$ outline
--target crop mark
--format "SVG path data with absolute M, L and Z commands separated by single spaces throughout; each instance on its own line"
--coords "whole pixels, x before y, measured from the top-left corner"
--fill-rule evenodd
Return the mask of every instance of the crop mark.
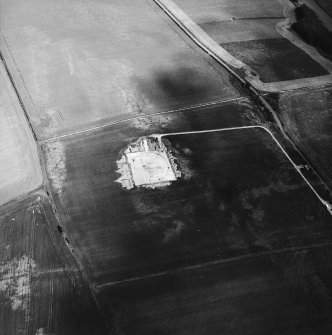
M 228 258 L 224 259 L 219 259 L 214 261 L 206 262 L 195 265 L 187 266 L 180 268 L 176 270 L 163 271 L 146 275 L 144 275 L 116 281 L 104 283 L 96 286 L 97 289 L 102 289 L 107 287 L 119 285 L 148 279 L 153 278 L 177 274 L 198 269 L 206 268 L 223 264 L 232 263 L 249 259 L 257 258 L 275 255 L 281 254 L 285 254 L 300 251 L 305 251 L 325 247 L 329 247 L 332 245 L 331 241 L 326 243 L 321 243 L 313 244 L 308 246 L 294 247 L 285 248 L 259 252 L 238 256 Z
M 35 272 L 36 266 L 35 261 L 27 255 L 23 255 L 22 257 L 16 258 L 16 257 L 9 261 L 0 263 L 0 291 L 4 292 L 11 305 L 11 306 L 14 311 L 19 309 L 27 311 L 29 303 L 31 286 L 31 272 Z

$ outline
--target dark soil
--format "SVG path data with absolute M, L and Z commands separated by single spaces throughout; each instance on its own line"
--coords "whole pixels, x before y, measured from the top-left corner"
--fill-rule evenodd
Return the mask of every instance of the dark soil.
M 305 5 L 300 5 L 302 6 L 297 7 L 295 11 L 297 22 L 292 25 L 292 29 L 307 43 L 313 46 L 325 57 L 332 60 L 332 32 L 329 31 L 320 20 L 312 9 Z
M 221 46 L 234 56 L 248 65 L 260 75 L 260 79 L 264 82 L 275 82 L 320 76 L 328 74 L 325 69 L 308 55 L 285 38 L 281 38 L 279 39 L 269 39 L 248 41 L 240 42 L 222 43 Z

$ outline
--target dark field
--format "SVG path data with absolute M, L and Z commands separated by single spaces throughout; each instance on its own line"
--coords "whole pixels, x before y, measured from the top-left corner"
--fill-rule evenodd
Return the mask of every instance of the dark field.
M 332 46 L 331 42 L 332 38 L 332 26 L 329 30 L 325 25 L 315 13 L 312 9 L 305 5 L 301 5 L 301 6 L 297 8 L 295 12 L 297 21 L 292 25 L 292 29 L 307 43 L 313 46 L 326 58 L 332 61 Z
M 267 83 L 279 81 L 283 81 L 325 75 L 329 74 L 324 68 L 303 51 L 286 39 L 282 38 L 268 39 L 230 43 L 224 43 L 220 45 L 226 49 L 229 53 L 249 66 L 259 74 L 262 81 Z
M 41 335 L 46 334 L 105 334 L 106 330 L 90 291 L 84 282 L 75 262 L 56 227 L 56 223 L 51 209 L 44 194 L 39 193 L 23 201 L 12 208 L 1 213 L 0 224 L 0 322 L 2 335 L 23 334 Z
M 332 2 L 329 0 L 315 0 L 315 1 L 326 13 L 332 17 Z
M 287 4 L 277 0 L 263 1 L 265 0 L 243 1 L 239 0 L 227 1 L 210 0 L 206 1 L 175 0 L 179 7 L 217 43 L 234 57 L 250 67 L 259 74 L 262 83 L 269 83 L 328 75 L 328 71 L 312 58 L 308 54 L 282 35 L 276 26 L 285 20 Z M 316 34 L 312 40 L 316 40 L 320 37 Z M 305 28 L 310 31 L 315 28 L 313 23 L 313 28 Z
M 331 288 L 331 246 L 300 251 L 276 254 L 231 262 L 154 278 L 148 278 L 105 288 L 98 295 L 102 305 L 110 320 L 114 334 L 168 334 L 263 335 L 268 334 L 281 335 L 309 335 L 328 334 L 332 331 L 331 316 L 331 302 L 328 296 Z
M 167 187 L 159 189 L 140 188 L 127 191 L 114 181 L 118 178 L 116 163 L 120 156 L 120 151 L 139 136 L 159 132 L 152 124 L 148 132 L 138 131 L 128 125 L 123 129 L 109 131 L 105 128 L 101 131 L 45 143 L 44 148 L 47 170 L 51 181 L 52 191 L 67 232 L 84 265 L 92 282 L 98 285 L 165 271 L 172 271 L 184 267 L 246 255 L 287 248 L 307 246 L 330 241 L 330 216 L 284 156 L 268 133 L 261 129 L 248 129 L 200 134 L 166 136 L 165 142 L 172 150 L 184 176 Z M 59 180 L 53 178 L 54 168 L 61 161 L 63 178 Z
M 332 108 L 332 89 L 318 89 L 316 90 L 300 90 L 295 93 L 281 95 L 279 102 L 279 112 L 286 131 L 290 134 L 295 142 L 307 156 L 313 165 L 319 172 L 326 183 L 332 188 L 332 118 L 331 114 Z

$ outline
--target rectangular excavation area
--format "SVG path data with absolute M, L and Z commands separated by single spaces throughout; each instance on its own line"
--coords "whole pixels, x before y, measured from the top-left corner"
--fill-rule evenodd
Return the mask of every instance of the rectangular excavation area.
M 121 176 L 117 181 L 126 188 L 130 189 L 136 186 L 141 186 L 153 188 L 170 185 L 170 181 L 174 181 L 182 175 L 178 170 L 171 153 L 160 140 L 153 138 L 142 138 L 131 144 L 127 147 L 117 164 L 119 168 L 117 171 Z

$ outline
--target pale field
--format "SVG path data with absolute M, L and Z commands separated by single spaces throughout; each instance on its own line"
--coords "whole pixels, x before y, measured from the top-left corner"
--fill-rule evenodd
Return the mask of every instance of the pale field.
M 25 91 L 31 104 L 28 113 L 38 135 L 42 139 L 133 117 L 145 114 L 151 114 L 239 97 L 239 92 L 230 84 L 228 72 L 215 62 L 190 40 L 152 0 L 145 1 L 131 0 L 98 1 L 86 0 L 73 1 L 33 0 L 1 0 L 1 25 L 5 60 L 17 82 L 21 81 L 20 91 Z
M 0 157 L 1 161 L 0 166 L 0 205 L 14 198 L 24 194 L 38 187 L 42 182 L 42 176 L 40 168 L 36 145 L 30 129 L 25 118 L 24 113 L 14 90 L 2 64 L 0 62 Z

